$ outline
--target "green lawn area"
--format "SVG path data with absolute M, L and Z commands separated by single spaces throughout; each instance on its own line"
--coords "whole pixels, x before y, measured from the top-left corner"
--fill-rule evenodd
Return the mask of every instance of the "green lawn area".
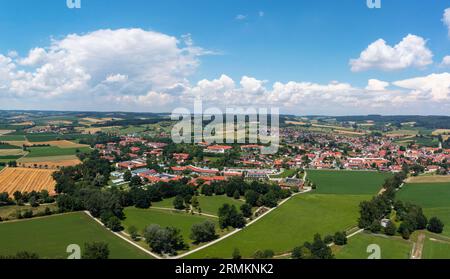
M 243 256 L 247 258 L 251 257 L 256 250 L 271 249 L 277 254 L 281 254 L 289 251 L 296 246 L 303 244 L 306 241 L 311 241 L 315 233 L 321 233 L 322 235 L 333 234 L 337 231 L 349 229 L 356 226 L 358 215 L 358 206 L 361 201 L 370 198 L 370 196 L 336 195 L 307 194 L 296 196 L 257 222 L 238 233 L 216 244 L 191 255 L 188 257 L 197 259 L 210 258 L 230 258 L 234 248 L 239 248 Z
M 66 250 L 67 246 L 71 244 L 78 244 L 83 249 L 85 243 L 99 241 L 108 243 L 110 251 L 110 258 L 119 259 L 147 259 L 151 257 L 113 234 L 94 221 L 84 213 L 73 213 L 68 214 L 8 223 L 0 223 L 0 253 L 3 255 L 12 255 L 22 251 L 27 251 L 36 253 L 42 258 L 59 258 L 63 259 L 68 257 Z
M 423 259 L 450 259 L 450 243 L 439 242 L 437 241 L 431 240 L 428 236 L 425 241 L 424 248 L 422 256 Z
M 365 234 L 367 233 L 361 233 L 349 239 L 348 244 L 344 246 L 340 247 L 336 246 L 333 247 L 334 252 L 337 259 L 366 259 L 371 255 L 367 251 L 367 247 L 372 244 L 380 245 L 381 251 L 381 259 L 409 259 L 412 247 L 412 243 L 404 240 L 398 237 L 387 237 L 375 235 Z
M 4 136 L 0 136 L 0 141 L 4 142 L 5 141 L 25 141 L 25 136 L 23 135 L 2 135 Z
M 318 188 L 314 193 L 323 194 L 339 194 L 362 195 L 374 195 L 379 192 L 385 179 L 390 176 L 390 174 L 377 172 L 353 171 L 333 171 L 311 170 L 307 170 L 308 177 L 311 181 L 315 182 Z
M 157 224 L 163 227 L 171 226 L 180 229 L 183 237 L 186 243 L 192 242 L 190 239 L 190 234 L 192 225 L 204 222 L 204 221 L 209 220 L 217 223 L 218 219 L 206 217 L 205 216 L 193 215 L 182 212 L 170 211 L 154 209 L 138 209 L 133 207 L 129 207 L 124 210 L 126 218 L 123 222 L 123 224 L 126 229 L 134 225 L 140 233 L 148 226 L 152 224 Z
M 443 221 L 445 225 L 443 234 L 450 237 L 450 183 L 415 183 L 413 184 L 407 184 L 397 193 L 397 198 L 403 201 L 417 204 L 423 207 L 425 214 L 428 218 L 437 217 Z
M 27 158 L 40 157 L 63 156 L 72 155 L 76 155 L 78 151 L 86 153 L 90 153 L 91 149 L 87 147 L 77 148 L 61 148 L 53 146 L 49 146 L 51 147 L 34 147 L 28 148 L 28 149 L 30 153 L 25 157 Z
M 199 196 L 198 199 L 202 212 L 213 215 L 217 215 L 219 209 L 223 204 L 227 203 L 231 205 L 235 205 L 239 209 L 244 202 L 240 200 L 236 200 L 232 198 L 230 198 L 225 195 L 219 196 Z M 173 208 L 173 204 L 174 198 L 169 198 L 159 202 L 152 203 L 152 207 Z

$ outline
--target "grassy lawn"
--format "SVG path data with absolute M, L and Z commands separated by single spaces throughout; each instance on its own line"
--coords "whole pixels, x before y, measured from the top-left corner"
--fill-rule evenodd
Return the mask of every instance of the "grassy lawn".
M 235 205 L 239 209 L 244 202 L 240 200 L 236 200 L 232 198 L 230 198 L 225 195 L 219 196 L 199 196 L 198 199 L 202 212 L 207 214 L 216 215 L 218 214 L 218 210 L 223 204 L 227 203 L 231 205 Z M 152 206 L 155 207 L 169 208 L 174 209 L 173 204 L 174 198 L 169 198 L 159 202 L 152 203 Z
M 235 205 L 238 210 L 239 210 L 240 206 L 245 203 L 243 201 L 234 199 L 235 198 L 230 198 L 225 195 L 220 195 L 222 196 L 200 196 L 198 197 L 199 203 L 203 213 L 211 214 L 217 216 L 219 208 L 223 206 L 226 203 L 231 205 Z
M 366 259 L 371 255 L 367 251 L 367 247 L 372 244 L 380 245 L 381 251 L 381 259 L 409 259 L 412 247 L 412 243 L 404 240 L 398 237 L 387 237 L 375 235 L 365 234 L 367 233 L 361 233 L 349 239 L 348 245 L 342 247 L 334 246 L 333 250 L 337 259 Z
M 413 184 L 406 184 L 401 191 L 398 192 L 397 197 L 399 199 L 406 202 L 411 202 L 419 205 L 423 207 L 425 213 L 428 218 L 437 217 L 443 221 L 445 225 L 443 234 L 450 237 L 450 183 L 415 183 Z
M 288 169 L 290 170 L 286 170 L 282 173 L 278 175 L 272 175 L 269 177 L 274 178 L 290 178 L 297 174 L 298 170 L 296 169 Z
M 86 147 L 78 148 L 62 148 L 51 146 L 49 147 L 32 147 L 27 149 L 31 152 L 25 157 L 27 158 L 40 157 L 63 156 L 72 155 L 76 155 L 77 151 L 88 153 L 91 151 L 90 148 Z
M 121 259 L 142 259 L 149 258 L 149 256 L 113 234 L 91 219 L 85 213 L 73 213 L 68 214 L 8 223 L 0 223 L 0 253 L 3 255 L 12 255 L 22 251 L 27 251 L 36 253 L 42 258 L 67 258 L 66 247 L 71 244 L 78 244 L 83 249 L 85 242 L 102 241 L 108 243 L 110 251 L 110 258 Z
M 204 222 L 204 221 L 209 220 L 217 223 L 217 219 L 197 215 L 193 215 L 182 212 L 169 211 L 154 209 L 138 209 L 133 207 L 129 207 L 124 210 L 126 218 L 123 222 L 125 229 L 129 228 L 131 226 L 135 226 L 141 234 L 146 227 L 152 224 L 157 224 L 163 227 L 173 226 L 181 230 L 181 233 L 186 243 L 192 242 L 190 239 L 190 234 L 192 225 Z
M 387 173 L 355 171 L 334 171 L 308 170 L 308 178 L 317 184 L 317 188 L 316 193 L 325 194 L 339 194 L 362 195 L 373 195 L 379 192 L 385 179 L 391 175 Z
M 434 240 L 431 240 L 428 236 L 425 241 L 424 248 L 422 256 L 423 259 L 450 259 L 450 243 L 439 242 Z
M 356 226 L 358 215 L 358 206 L 361 201 L 370 198 L 370 196 L 330 195 L 307 194 L 296 196 L 254 224 L 246 228 L 242 231 L 216 244 L 189 256 L 189 258 L 195 258 L 199 259 L 208 258 L 230 258 L 234 248 L 239 248 L 243 256 L 247 258 L 252 257 L 255 251 L 265 249 L 272 249 L 277 254 L 281 254 L 288 251 L 306 241 L 311 241 L 315 233 L 321 233 L 322 235 L 333 234 L 337 231 L 342 230 L 346 230 Z

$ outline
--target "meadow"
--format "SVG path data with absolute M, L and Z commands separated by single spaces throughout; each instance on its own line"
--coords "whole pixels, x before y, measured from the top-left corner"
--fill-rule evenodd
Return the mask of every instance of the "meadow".
M 330 195 L 307 194 L 305 195 L 298 195 L 267 215 L 257 222 L 238 233 L 216 244 L 189 256 L 189 258 L 230 258 L 234 248 L 239 248 L 243 256 L 250 259 L 256 250 L 269 249 L 273 250 L 276 254 L 280 254 L 291 251 L 293 248 L 313 239 L 314 234 L 321 233 L 323 236 L 327 234 L 333 234 L 337 231 L 341 231 L 348 230 L 356 226 L 358 215 L 358 206 L 361 200 L 370 198 L 370 196 Z
M 76 148 L 61 148 L 53 146 L 47 146 L 43 147 L 32 147 L 28 148 L 29 154 L 25 157 L 27 158 L 40 157 L 44 157 L 59 156 L 76 155 L 78 151 L 79 152 L 86 153 L 88 153 L 92 150 L 88 147 Z
M 83 251 L 84 243 L 101 242 L 107 242 L 110 250 L 110 258 L 115 259 L 147 259 L 151 257 L 108 231 L 85 214 L 81 213 L 74 213 L 14 222 L 0 223 L 0 255 L 6 256 L 15 254 L 21 251 L 26 251 L 38 254 L 41 258 L 58 259 L 63 259 L 68 257 L 69 255 L 66 251 L 67 246 L 71 244 L 78 244 Z
M 318 186 L 314 193 L 323 194 L 339 194 L 362 195 L 374 195 L 379 192 L 386 178 L 388 178 L 391 174 L 387 173 L 375 172 L 353 171 L 334 171 L 312 170 L 307 170 L 308 178 Z
M 146 227 L 152 224 L 157 224 L 163 227 L 171 226 L 180 229 L 183 237 L 186 243 L 191 243 L 190 236 L 192 225 L 204 222 L 204 221 L 209 220 L 217 223 L 218 219 L 206 217 L 205 216 L 193 215 L 183 212 L 154 209 L 140 209 L 132 207 L 127 207 L 124 211 L 126 218 L 123 222 L 125 229 L 127 229 L 132 226 L 135 226 L 141 234 Z
M 422 206 L 427 217 L 430 218 L 435 216 L 440 218 L 445 225 L 443 234 L 450 237 L 450 183 L 415 183 L 413 184 L 406 184 L 399 193 L 398 191 L 397 198 L 406 202 L 410 202 Z
M 381 259 L 409 259 L 412 248 L 412 242 L 404 240 L 398 237 L 389 237 L 381 235 L 372 235 L 364 233 L 361 233 L 349 239 L 348 244 L 341 247 L 337 246 L 333 246 L 333 250 L 337 259 L 366 259 L 371 255 L 367 251 L 367 247 L 372 244 L 380 245 L 381 251 Z
M 444 243 L 446 242 L 441 242 L 436 240 L 432 240 L 428 237 L 427 237 L 424 244 L 424 248 L 422 256 L 423 259 L 450 259 L 450 242 Z

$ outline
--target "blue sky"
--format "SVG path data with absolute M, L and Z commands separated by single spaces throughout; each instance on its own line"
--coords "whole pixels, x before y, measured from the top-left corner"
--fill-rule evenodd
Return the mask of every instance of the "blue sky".
M 225 75 L 238 84 L 245 75 L 263 83 L 270 95 L 274 94 L 272 87 L 274 83 L 308 82 L 325 86 L 334 81 L 350 84 L 352 88 L 364 89 L 370 79 L 391 83 L 448 72 L 448 67 L 440 64 L 444 57 L 450 54 L 449 30 L 442 21 L 444 10 L 450 7 L 450 0 L 382 0 L 382 9 L 367 9 L 366 0 L 316 0 L 312 1 L 230 0 L 166 0 L 162 1 L 132 0 L 122 1 L 82 0 L 82 9 L 68 9 L 64 0 L 0 0 L 0 54 L 6 55 L 12 51 L 18 52 L 11 59 L 25 58 L 31 49 L 40 48 L 48 50 L 52 40 L 64 40 L 68 34 L 81 35 L 107 29 L 115 30 L 135 28 L 174 37 L 181 41 L 183 35 L 189 34 L 195 45 L 204 51 L 195 57 L 195 70 L 182 75 L 176 84 L 185 79 L 189 84 L 184 87 L 192 89 L 202 80 L 214 81 Z M 380 38 L 389 46 L 394 46 L 404 39 L 409 33 L 423 39 L 432 56 L 432 60 L 418 65 L 413 62 L 403 66 L 396 66 L 394 70 L 377 67 L 383 61 L 354 72 L 349 64 L 351 59 L 357 59 L 368 46 Z M 436 109 L 436 104 L 428 103 L 424 109 L 418 102 L 406 105 L 400 113 L 415 112 L 423 114 Z M 26 93 L 14 94 L 11 83 L 2 87 L 11 89 L 2 96 L 10 99 L 13 106 L 20 104 L 19 98 Z M 168 90 L 148 83 L 143 93 L 131 92 L 130 95 L 147 95 L 149 90 L 158 94 L 168 94 Z M 42 65 L 19 65 L 15 63 L 17 69 L 34 74 Z M 68 103 L 70 98 L 56 94 L 55 107 L 62 108 Z M 129 107 L 112 103 L 99 108 L 103 110 L 129 109 Z M 421 100 L 434 94 L 427 84 L 419 88 L 426 91 L 415 100 Z M 166 100 L 166 104 L 141 109 L 171 109 Z M 374 108 L 366 113 L 378 112 L 389 114 L 387 110 Z M 30 108 L 44 108 L 42 103 L 30 104 Z M 341 111 L 330 108 L 330 113 L 343 114 L 347 109 Z M 91 109 L 90 105 L 79 102 L 79 108 Z M 359 108 L 349 111 L 362 114 L 366 112 Z M 418 91 L 409 84 L 402 89 Z M 317 114 L 328 111 L 324 106 Z M 315 103 L 309 97 L 301 100 Z M 293 108 L 286 108 L 286 112 L 295 112 Z M 123 75 L 116 71 L 110 75 Z M 438 93 L 442 99 L 442 87 Z M 439 112 L 445 114 L 446 107 Z M 350 101 L 349 96 L 345 94 L 345 99 Z

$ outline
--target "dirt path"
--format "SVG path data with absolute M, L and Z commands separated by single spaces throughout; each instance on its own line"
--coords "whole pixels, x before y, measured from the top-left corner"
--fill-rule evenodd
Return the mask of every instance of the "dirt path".
M 412 252 L 411 259 L 421 259 L 422 257 L 422 253 L 426 237 L 425 233 L 420 233 L 418 237 L 416 242 L 414 243 Z
M 151 209 L 161 210 L 170 211 L 176 212 L 189 214 L 190 213 L 186 213 L 185 210 L 179 210 L 171 208 L 159 207 L 151 207 L 148 209 L 152 210 Z M 196 212 L 195 215 L 206 216 L 206 217 L 217 218 L 217 219 L 219 218 L 218 216 L 204 213 L 200 213 Z

